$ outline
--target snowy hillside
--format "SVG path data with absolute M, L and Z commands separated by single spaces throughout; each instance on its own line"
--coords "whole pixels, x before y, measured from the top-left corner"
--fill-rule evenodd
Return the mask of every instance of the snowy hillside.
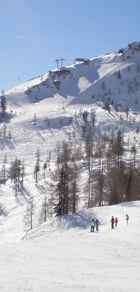
M 50 71 L 46 75 L 35 78 L 10 90 L 0 97 L 6 97 L 6 111 L 0 113 L 0 218 L 1 267 L 0 274 L 0 292 L 31 291 L 35 292 L 54 291 L 89 291 L 102 292 L 139 292 L 140 251 L 139 247 L 140 235 L 138 223 L 140 219 L 140 167 L 140 68 L 140 42 L 135 42 L 118 52 L 89 59 L 76 59 L 75 63 Z M 68 210 L 64 210 L 65 216 L 55 216 L 56 208 L 60 207 L 59 179 L 63 174 L 62 151 L 68 151 L 65 160 L 69 173 L 68 187 L 69 193 Z M 99 232 L 90 233 L 90 223 L 92 217 L 100 219 Z M 119 223 L 117 229 L 111 230 L 110 221 L 112 215 L 118 217 Z M 116 138 L 118 133 L 123 136 L 123 145 L 120 153 L 117 147 Z M 125 219 L 126 212 L 130 215 L 130 221 L 128 226 Z M 107 206 L 110 202 L 114 206 Z M 47 218 L 43 217 L 47 212 Z
M 78 164 L 80 174 L 78 183 L 79 187 L 79 200 L 84 197 L 88 173 L 85 162 L 84 137 L 87 130 L 92 133 L 96 149 L 99 150 L 99 139 L 106 139 L 116 134 L 119 130 L 123 133 L 124 145 L 124 151 L 123 155 L 124 163 L 128 160 L 133 161 L 134 157 L 137 168 L 140 160 L 139 144 L 140 146 L 140 136 L 139 132 L 140 122 L 139 110 L 140 106 L 140 42 L 129 45 L 126 49 L 118 52 L 89 59 L 76 59 L 76 62 L 63 68 L 58 68 L 49 72 L 45 75 L 31 80 L 5 93 L 7 103 L 7 107 L 4 119 L 1 112 L 0 129 L 0 146 L 1 152 L 0 161 L 1 173 L 0 171 L 1 183 L 0 187 L 1 199 L 1 221 L 9 227 L 9 233 L 11 224 L 15 225 L 15 221 L 22 221 L 22 236 L 24 236 L 25 228 L 23 221 L 24 213 L 28 202 L 31 197 L 34 197 L 36 207 L 34 227 L 38 225 L 39 212 L 45 195 L 46 197 L 50 206 L 50 195 L 52 191 L 54 172 L 57 155 L 57 147 L 64 141 L 71 145 L 72 149 L 78 150 L 78 146 L 82 152 L 81 156 L 82 158 Z M 24 166 L 25 175 L 24 178 L 24 187 L 18 186 L 18 189 L 10 175 L 10 169 L 11 165 L 17 158 Z M 37 151 L 40 151 L 40 170 L 38 174 L 38 182 L 35 181 L 35 169 L 37 157 Z M 90 117 L 94 112 L 96 116 L 95 123 L 91 125 Z M 77 207 L 77 211 L 81 210 L 85 204 L 81 200 Z M 52 204 L 49 208 L 49 218 L 54 215 Z M 83 119 L 85 111 L 89 114 L 86 123 Z M 93 165 L 92 172 L 98 167 Z M 46 163 L 46 167 L 44 172 L 44 163 Z M 106 147 L 106 150 L 109 146 L 109 141 Z M 131 152 L 132 146 L 135 151 Z M 18 226 L 14 227 L 18 230 Z M 95 180 L 98 179 L 96 175 Z

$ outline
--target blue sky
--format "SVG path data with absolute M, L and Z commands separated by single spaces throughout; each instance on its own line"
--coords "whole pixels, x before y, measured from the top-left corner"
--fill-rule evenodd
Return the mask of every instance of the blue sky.
M 128 44 L 134 41 L 140 41 L 140 0 L 119 0 L 115 1 L 111 0 L 24 0 L 0 0 L 0 62 L 0 94 L 2 90 L 6 91 L 32 78 L 46 73 L 50 70 L 56 68 L 55 59 L 65 58 L 63 65 L 71 64 L 77 57 L 92 58 L 107 53 L 111 53 L 117 51 L 121 48 L 125 48 Z

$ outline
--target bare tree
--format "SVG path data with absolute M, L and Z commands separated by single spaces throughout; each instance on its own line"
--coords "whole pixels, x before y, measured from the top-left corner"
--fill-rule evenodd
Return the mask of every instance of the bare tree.
M 79 173 L 78 168 L 78 164 L 76 162 L 77 159 L 76 152 L 75 152 L 71 159 L 70 172 L 70 177 L 71 185 L 69 189 L 70 191 L 70 208 L 72 213 L 76 213 L 78 203 L 79 199 L 78 194 L 79 191 L 78 182 Z
M 24 180 L 25 172 L 24 160 L 21 167 L 21 186 L 23 187 Z
M 6 123 L 4 123 L 3 132 L 3 136 L 6 135 L 7 129 Z
M 5 186 L 6 178 L 6 168 L 7 156 L 5 155 L 4 159 L 3 170 L 3 174 L 4 184 Z
M 118 172 L 120 168 L 121 159 L 122 161 L 122 156 L 124 151 L 123 146 L 123 137 L 121 132 L 120 129 L 117 133 L 117 135 L 112 142 L 112 155 L 116 156 L 117 157 L 118 165 Z
M 92 132 L 88 132 L 85 139 L 85 149 L 86 155 L 87 167 L 89 176 L 88 181 L 88 208 L 90 208 L 91 202 L 91 163 L 93 156 L 93 137 Z
M 40 170 L 40 151 L 38 147 L 36 154 L 36 161 L 35 170 L 34 170 L 36 185 L 38 181 L 38 174 Z
M 95 125 L 96 115 L 95 110 L 91 109 L 90 117 L 93 128 Z
M 23 220 L 24 220 L 25 228 L 26 231 L 28 231 L 33 228 L 33 223 L 34 207 L 34 202 L 33 197 L 31 197 L 28 202 L 26 208 L 26 209 Z
M 47 199 L 46 195 L 45 195 L 42 205 L 41 211 L 40 214 L 39 222 L 41 223 L 46 222 L 47 218 L 47 207 L 48 209 L 47 203 Z

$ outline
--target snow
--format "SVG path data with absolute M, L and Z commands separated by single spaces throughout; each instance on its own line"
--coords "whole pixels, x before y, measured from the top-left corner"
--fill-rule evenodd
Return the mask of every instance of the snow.
M 82 291 L 127 292 L 139 291 L 140 250 L 139 246 L 140 238 L 139 226 L 140 214 L 140 201 L 113 206 L 103 207 L 98 207 L 75 214 L 54 219 L 30 231 L 23 239 L 16 242 L 11 234 L 14 234 L 18 237 L 17 231 L 14 227 L 14 223 L 10 233 L 8 242 L 2 242 L 3 234 L 1 225 L 1 232 L 0 236 L 1 240 L 1 247 L 0 260 L 1 264 L 0 275 L 0 291 L 4 292 L 25 291 L 43 292 L 44 291 L 72 291 L 77 292 Z M 90 222 L 92 217 L 100 219 L 99 232 L 90 233 Z M 117 228 L 111 230 L 110 221 L 112 215 L 117 216 L 119 221 Z M 129 225 L 126 224 L 125 215 L 127 211 L 130 218 Z
M 22 84 L 6 93 L 8 123 L 5 119 L 0 121 L 0 133 L 3 133 L 4 122 L 7 126 L 5 134 L 0 135 L 0 169 L 2 170 L 5 154 L 7 158 L 6 171 L 10 166 L 11 162 L 17 158 L 24 162 L 26 176 L 24 183 L 24 189 L 15 196 L 14 184 L 8 179 L 5 185 L 0 185 L 0 202 L 1 206 L 0 221 L 0 261 L 1 265 L 0 272 L 0 292 L 40 292 L 49 291 L 98 292 L 139 292 L 140 250 L 139 246 L 140 238 L 139 226 L 140 216 L 140 201 L 123 203 L 118 205 L 98 207 L 86 210 L 80 205 L 76 214 L 59 217 L 49 216 L 46 223 L 39 225 L 37 220 L 44 195 L 48 196 L 51 189 L 50 182 L 52 177 L 55 158 L 54 150 L 61 141 L 69 141 L 69 136 L 75 132 L 75 138 L 70 140 L 71 145 L 80 145 L 81 139 L 80 127 L 76 128 L 76 115 L 79 123 L 82 127 L 80 112 L 96 110 L 96 123 L 93 132 L 95 139 L 104 134 L 109 135 L 120 128 L 124 130 L 125 154 L 126 160 L 130 158 L 130 148 L 135 142 L 136 151 L 136 163 L 140 163 L 140 154 L 139 150 L 140 140 L 140 134 L 136 132 L 136 128 L 140 126 L 140 94 L 139 87 L 135 90 L 134 77 L 140 79 L 140 72 L 136 72 L 136 67 L 139 63 L 140 53 L 136 49 L 140 43 L 132 43 L 132 50 L 126 48 L 123 54 L 110 54 L 90 59 L 89 66 L 79 62 L 65 67 L 71 74 L 55 78 L 51 77 L 57 70 Z M 36 205 L 34 226 L 32 230 L 27 231 L 24 222 L 24 216 L 30 195 L 34 198 Z M 41 168 L 46 160 L 48 167 L 46 171 L 46 182 L 42 172 L 40 172 L 39 182 L 36 187 L 34 176 L 34 170 L 36 159 L 36 151 L 40 148 Z M 118 113 L 111 106 L 111 112 L 109 113 L 103 109 L 103 102 L 102 98 L 105 94 L 113 100 L 114 104 L 121 103 Z M 80 182 L 80 196 L 84 196 L 84 188 L 87 178 L 87 174 L 83 167 Z M 90 233 L 90 224 L 93 217 L 100 221 L 99 232 Z M 111 229 L 110 220 L 112 215 L 118 217 L 119 222 L 117 228 Z M 52 86 L 55 79 L 61 82 L 60 91 Z M 127 212 L 130 216 L 129 225 L 126 224 L 125 216 Z M 122 80 L 118 79 L 115 73 L 121 70 Z M 133 91 L 128 95 L 128 83 L 133 87 Z M 126 104 L 129 108 L 128 119 L 125 110 Z M 104 81 L 106 86 L 105 91 L 100 87 Z M 131 74 L 127 69 L 131 65 Z M 10 131 L 12 138 L 7 138 Z M 42 83 L 47 81 L 48 87 Z

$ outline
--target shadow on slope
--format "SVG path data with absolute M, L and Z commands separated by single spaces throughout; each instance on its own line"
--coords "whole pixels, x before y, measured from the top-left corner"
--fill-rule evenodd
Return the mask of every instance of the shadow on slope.
M 14 145 L 11 139 L 5 135 L 5 136 L 2 137 L 4 138 L 0 138 L 0 149 L 3 150 L 6 148 L 4 147 L 8 147 L 10 149 L 14 149 Z
M 72 118 L 70 117 L 63 116 L 61 117 L 55 118 L 51 119 L 51 118 L 49 119 L 47 118 L 40 123 L 39 126 L 37 123 L 37 129 L 40 130 L 38 129 L 42 130 L 46 130 L 47 128 L 51 130 L 51 128 L 56 129 L 61 129 L 62 127 L 70 125 L 72 122 Z

